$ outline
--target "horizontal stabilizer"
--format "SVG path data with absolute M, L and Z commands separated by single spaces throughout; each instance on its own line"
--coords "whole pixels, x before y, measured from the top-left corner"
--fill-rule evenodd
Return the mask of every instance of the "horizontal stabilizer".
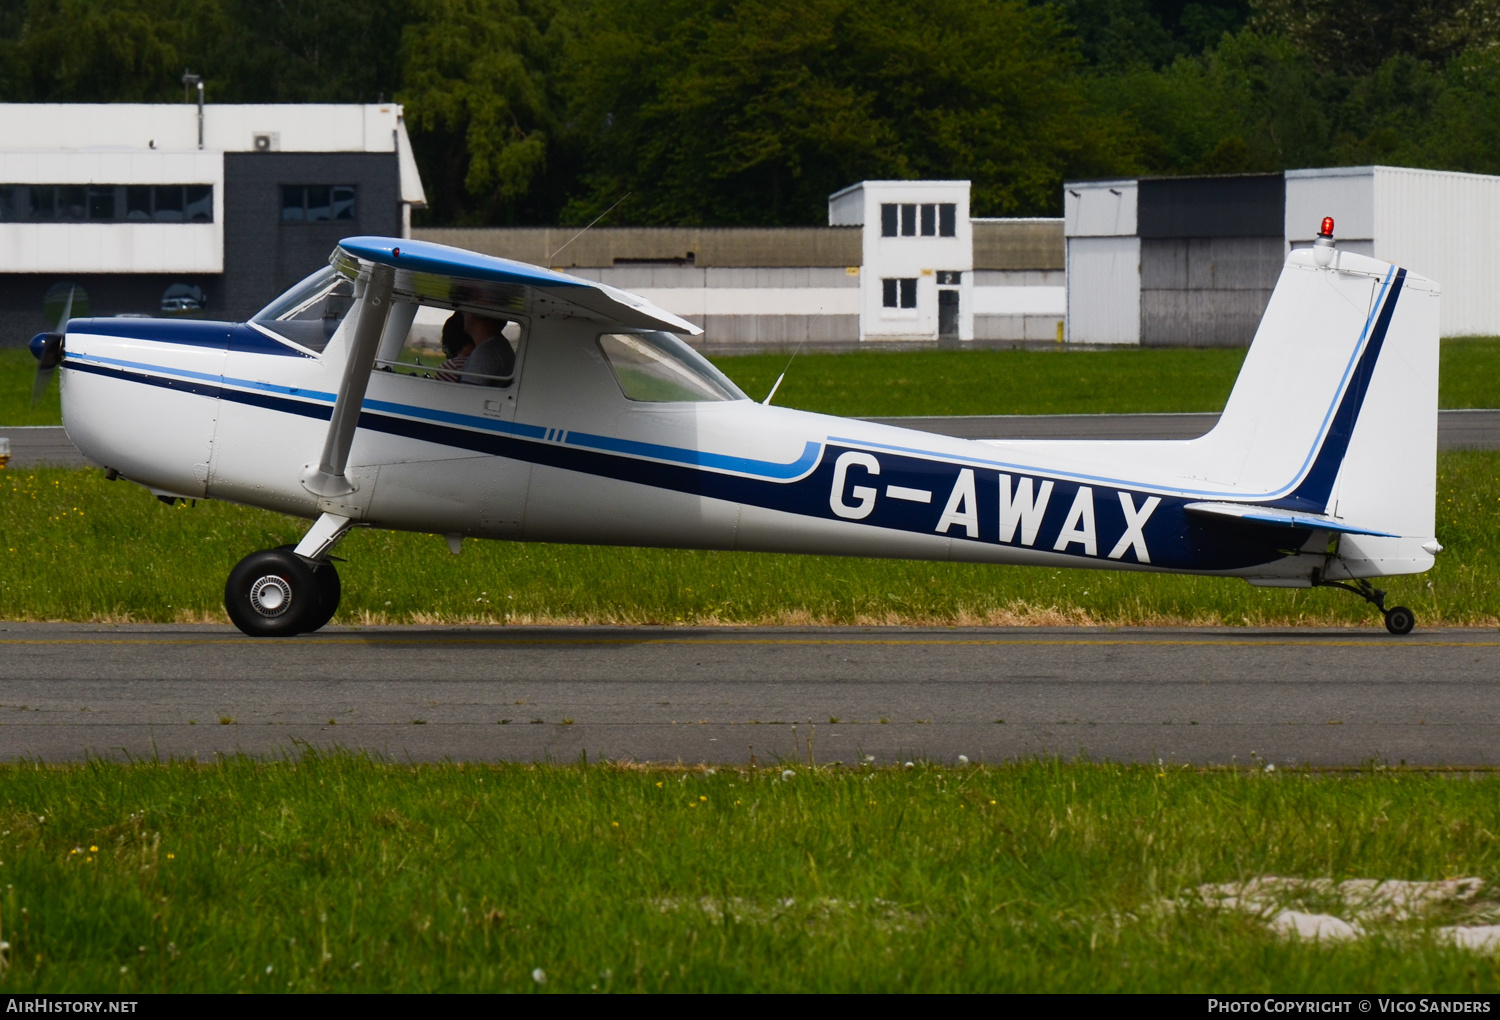
M 1325 530 L 1353 534 L 1392 538 L 1401 537 L 1387 532 L 1354 526 L 1325 515 L 1278 509 L 1252 505 L 1212 502 L 1187 503 L 1184 508 L 1187 512 L 1209 516 L 1240 519 L 1262 524 L 1292 528 Z

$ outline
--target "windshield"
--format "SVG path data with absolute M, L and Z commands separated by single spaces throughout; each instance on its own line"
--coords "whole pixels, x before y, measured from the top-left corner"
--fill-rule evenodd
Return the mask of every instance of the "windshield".
M 599 337 L 599 345 L 611 367 L 625 396 L 630 400 L 659 402 L 698 402 L 749 399 L 726 376 L 676 336 L 664 331 L 641 334 L 604 334 Z
M 305 348 L 321 352 L 354 304 L 353 283 L 330 266 L 320 270 L 280 296 L 254 317 L 252 321 Z

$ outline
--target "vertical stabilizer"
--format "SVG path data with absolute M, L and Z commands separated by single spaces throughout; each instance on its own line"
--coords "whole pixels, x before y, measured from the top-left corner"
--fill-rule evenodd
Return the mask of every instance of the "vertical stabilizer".
M 1434 282 L 1382 261 L 1326 247 L 1291 252 L 1220 422 L 1210 437 L 1219 479 L 1232 482 L 1259 505 L 1332 517 L 1351 525 L 1402 537 L 1343 536 L 1327 577 L 1419 572 L 1432 565 L 1436 459 L 1439 287 Z

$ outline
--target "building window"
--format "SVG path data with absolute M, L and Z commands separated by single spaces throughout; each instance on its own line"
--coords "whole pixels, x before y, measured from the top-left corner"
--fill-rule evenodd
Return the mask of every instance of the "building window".
M 198 184 L 142 185 L 46 185 L 2 184 L 0 188 L 0 222 L 213 222 L 213 186 Z
M 914 309 L 917 305 L 916 295 L 917 289 L 917 280 L 913 278 L 887 278 L 882 280 L 882 289 L 883 307 L 890 308 Z
M 355 185 L 282 185 L 281 219 L 286 222 L 327 222 L 356 220 Z
M 956 205 L 952 203 L 946 203 L 938 205 L 939 215 L 939 235 L 945 237 L 956 237 Z
M 943 236 L 941 237 L 956 237 L 956 203 L 903 204 L 881 203 L 881 237 Z

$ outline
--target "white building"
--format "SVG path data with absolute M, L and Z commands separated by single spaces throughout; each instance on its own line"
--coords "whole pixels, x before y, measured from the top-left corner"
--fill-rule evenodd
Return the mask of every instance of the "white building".
M 969 214 L 969 181 L 865 181 L 835 193 L 829 200 L 829 225 L 862 227 L 859 310 L 861 340 L 935 340 L 944 336 L 966 341 L 973 339 L 973 232 Z
M 322 262 L 340 237 L 358 233 L 409 233 L 410 209 L 425 202 L 399 105 L 197 105 L 185 104 L 0 104 L 0 325 L 10 341 L 50 325 L 43 314 L 44 294 L 61 284 L 77 290 L 77 306 L 96 314 L 151 313 L 182 309 L 184 291 L 200 295 L 203 313 L 231 319 L 248 314 Z
M 1494 176 L 1383 166 L 1286 171 L 1285 237 L 1289 248 L 1310 246 L 1323 216 L 1335 217 L 1335 238 L 1340 247 L 1401 265 L 1442 285 L 1441 335 L 1500 335 L 1500 176 Z

